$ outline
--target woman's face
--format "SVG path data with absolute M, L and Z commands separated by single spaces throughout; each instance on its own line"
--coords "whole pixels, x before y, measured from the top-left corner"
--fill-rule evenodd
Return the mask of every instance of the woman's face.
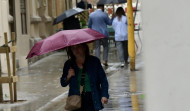
M 85 47 L 83 45 L 79 44 L 80 45 L 75 45 L 71 47 L 71 49 L 73 53 L 76 58 L 78 57 L 82 57 L 85 56 Z

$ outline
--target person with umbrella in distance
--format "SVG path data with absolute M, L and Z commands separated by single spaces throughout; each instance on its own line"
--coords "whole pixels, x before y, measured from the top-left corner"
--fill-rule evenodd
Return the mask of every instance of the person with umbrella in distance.
M 128 29 L 127 17 L 126 17 L 124 9 L 122 7 L 118 7 L 120 8 L 117 8 L 116 12 L 116 16 L 113 21 L 112 26 L 115 32 L 115 37 L 116 45 L 118 52 L 121 64 L 121 67 L 124 67 L 125 63 L 127 64 L 128 63 L 127 59 L 128 61 L 128 36 L 127 27 Z
M 63 22 L 63 30 L 68 30 L 77 29 L 81 29 L 79 20 L 76 16 L 75 18 L 76 15 L 81 13 L 85 11 L 84 10 L 80 8 L 72 8 L 74 9 L 70 9 L 65 11 L 60 15 L 54 19 L 53 25 L 57 24 L 61 22 Z
M 63 74 L 61 78 L 61 84 L 64 88 L 65 87 L 69 84 L 69 96 L 74 95 L 80 95 L 79 91 L 81 86 L 83 86 L 82 95 L 81 93 L 82 101 L 81 108 L 73 111 L 98 111 L 102 109 L 103 109 L 104 103 L 105 105 L 108 101 L 109 96 L 108 91 L 108 83 L 106 75 L 103 68 L 102 68 L 100 60 L 96 57 L 89 54 L 89 49 L 87 44 L 83 43 L 81 44 L 80 44 L 68 47 L 68 54 L 70 58 L 70 59 L 65 62 L 63 70 Z
M 108 36 L 107 25 L 111 25 L 112 24 L 112 20 L 110 19 L 109 18 L 107 14 L 105 13 L 104 12 L 104 5 L 100 4 L 102 5 L 98 4 L 97 7 L 98 9 L 94 12 L 91 13 L 89 17 L 88 26 L 88 27 L 93 29 L 107 36 L 105 37 L 107 38 L 105 38 L 98 40 L 95 41 L 95 54 L 100 60 L 100 48 L 102 43 L 104 49 L 103 50 L 103 64 L 106 66 L 108 66 L 107 61 L 108 63 Z
M 78 18 L 75 17 L 75 15 L 72 16 L 63 20 L 63 30 L 68 30 L 77 29 L 81 29 L 80 23 Z

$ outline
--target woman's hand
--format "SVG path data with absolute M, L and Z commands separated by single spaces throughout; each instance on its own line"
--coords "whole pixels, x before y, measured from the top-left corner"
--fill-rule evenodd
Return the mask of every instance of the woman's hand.
M 108 103 L 108 99 L 106 97 L 102 97 L 101 102 L 102 102 L 102 106 L 105 106 L 103 105 Z
M 71 80 L 69 79 L 73 76 L 75 76 L 75 72 L 73 68 L 69 67 L 71 68 L 68 70 L 67 80 Z

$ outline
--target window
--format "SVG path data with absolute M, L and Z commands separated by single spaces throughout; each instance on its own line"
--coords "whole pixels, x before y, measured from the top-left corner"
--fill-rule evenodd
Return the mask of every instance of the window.
M 15 32 L 15 28 L 14 25 L 15 25 L 14 21 L 15 17 L 14 12 L 14 1 L 13 0 L 9 0 L 9 13 L 12 18 L 13 16 L 13 21 L 9 22 L 10 27 L 11 31 L 11 32 Z
M 25 0 L 20 0 L 21 16 L 21 20 L 22 30 L 22 34 L 27 34 L 27 25 L 26 22 L 27 24 L 26 19 L 26 4 Z

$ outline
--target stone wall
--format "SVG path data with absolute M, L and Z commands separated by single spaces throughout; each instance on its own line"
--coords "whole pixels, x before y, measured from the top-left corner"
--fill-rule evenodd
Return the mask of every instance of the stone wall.
M 10 38 L 10 34 L 12 30 L 12 28 L 14 28 L 15 34 L 16 32 L 17 46 L 18 50 L 16 54 L 17 68 L 20 68 L 27 67 L 29 63 L 33 63 L 50 54 L 52 53 L 50 53 L 27 60 L 26 57 L 33 45 L 37 42 L 57 32 L 56 31 L 56 30 L 62 28 L 62 24 L 61 23 L 57 25 L 52 25 L 55 18 L 67 9 L 69 9 L 73 6 L 69 5 L 72 4 L 72 0 L 19 0 L 15 2 L 14 3 L 14 16 L 11 16 L 9 10 L 9 0 L 0 0 L 0 46 L 2 45 L 4 40 L 4 36 L 3 33 L 6 32 L 8 33 L 8 37 Z M 6 64 L 6 59 L 2 54 L 0 57 L 2 72 L 6 73 L 6 67 L 5 62 Z M 15 26 L 11 27 L 10 23 L 12 22 L 15 21 Z

